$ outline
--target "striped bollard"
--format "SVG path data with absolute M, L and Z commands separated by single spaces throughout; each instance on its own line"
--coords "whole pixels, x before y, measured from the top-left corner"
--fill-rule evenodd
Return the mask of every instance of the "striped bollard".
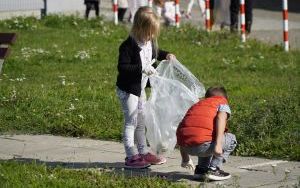
M 115 25 L 118 25 L 118 0 L 113 0 L 113 6 L 114 20 Z
M 284 45 L 284 49 L 287 53 L 289 50 L 289 44 L 288 29 L 288 0 L 283 0 L 283 37 Z
M 151 9 L 153 6 L 153 0 L 148 0 L 148 5 Z
M 177 28 L 181 27 L 180 26 L 180 13 L 179 0 L 175 0 L 175 23 Z
M 210 13 L 210 0 L 205 0 L 205 21 L 206 31 L 210 32 L 209 31 L 211 30 L 211 26 Z
M 241 38 L 242 42 L 246 42 L 246 30 L 245 15 L 245 0 L 240 0 L 240 12 L 241 28 Z

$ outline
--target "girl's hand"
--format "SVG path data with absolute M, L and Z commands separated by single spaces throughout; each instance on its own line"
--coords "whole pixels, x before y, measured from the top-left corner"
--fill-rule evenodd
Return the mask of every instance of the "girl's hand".
M 168 53 L 170 54 L 167 54 L 166 58 L 167 60 L 176 59 L 176 56 L 174 54 Z
M 223 152 L 222 145 L 219 145 L 217 144 L 214 149 L 214 155 L 217 156 L 221 156 Z
M 144 73 L 149 76 L 153 74 L 156 74 L 157 72 L 155 68 L 152 66 L 150 65 L 146 67 L 143 71 L 143 73 Z

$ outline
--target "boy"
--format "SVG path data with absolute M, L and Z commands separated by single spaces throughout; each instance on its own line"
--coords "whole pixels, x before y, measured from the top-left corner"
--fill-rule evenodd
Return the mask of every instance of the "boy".
M 189 155 L 198 156 L 198 164 L 195 170 L 194 177 L 198 179 L 208 178 L 207 179 L 216 181 L 229 179 L 231 176 L 230 174 L 221 170 L 222 163 L 227 161 L 229 155 L 234 149 L 237 143 L 235 135 L 227 132 L 226 124 L 231 112 L 228 104 L 226 91 L 224 87 L 210 87 L 205 94 L 205 99 L 201 100 L 189 109 L 177 130 L 177 142 L 180 147 L 182 158 L 182 167 L 190 168 L 194 166 L 191 161 Z

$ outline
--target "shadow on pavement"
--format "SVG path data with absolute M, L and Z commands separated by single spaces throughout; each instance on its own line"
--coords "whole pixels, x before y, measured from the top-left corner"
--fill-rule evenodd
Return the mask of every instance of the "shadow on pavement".
M 269 10 L 274 11 L 282 11 L 282 0 L 254 0 L 254 8 L 261 9 Z M 289 12 L 300 13 L 300 1 L 298 0 L 288 0 L 288 2 Z
M 124 163 L 122 162 L 109 163 L 95 162 L 73 162 L 51 161 L 45 161 L 37 159 L 29 158 L 13 158 L 15 159 L 3 160 L 1 161 L 12 161 L 20 163 L 36 164 L 41 165 L 45 165 L 48 167 L 52 168 L 59 167 L 69 169 L 86 169 L 99 168 L 105 170 L 103 171 L 112 172 L 117 174 L 124 175 L 130 177 L 156 177 L 164 179 L 175 182 L 194 181 L 196 181 L 201 182 L 197 180 L 194 180 L 192 175 L 188 174 L 189 173 L 175 171 L 171 172 L 157 172 L 154 170 L 150 168 L 140 169 L 128 169 L 124 168 Z

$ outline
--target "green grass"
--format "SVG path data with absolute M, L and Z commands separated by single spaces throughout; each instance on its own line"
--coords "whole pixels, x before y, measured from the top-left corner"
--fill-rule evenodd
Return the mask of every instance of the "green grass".
M 0 134 L 17 133 L 48 134 L 87 137 L 101 139 L 120 140 L 123 119 L 118 99 L 115 94 L 115 84 L 117 73 L 118 46 L 128 36 L 128 29 L 123 26 L 117 26 L 98 20 L 92 20 L 88 21 L 74 17 L 66 17 L 50 16 L 40 21 L 32 18 L 25 19 L 21 18 L 0 22 L 0 31 L 14 31 L 18 33 L 18 39 L 12 50 L 10 58 L 6 60 L 0 80 Z M 224 85 L 228 91 L 233 114 L 229 124 L 231 132 L 237 135 L 239 144 L 235 152 L 236 155 L 249 156 L 262 156 L 270 158 L 283 158 L 295 160 L 300 160 L 300 149 L 299 69 L 300 55 L 299 51 L 293 51 L 286 53 L 278 46 L 270 46 L 253 40 L 241 45 L 239 38 L 226 32 L 208 34 L 187 25 L 179 29 L 169 28 L 163 29 L 159 43 L 161 48 L 173 52 L 177 57 L 206 87 L 218 84 Z M 89 58 L 84 58 L 87 52 Z
M 109 188 L 116 187 L 146 187 L 150 188 L 175 187 L 184 187 L 183 185 L 178 183 L 176 184 L 159 178 L 149 177 L 130 177 L 122 175 L 118 175 L 114 173 L 108 173 L 104 171 L 93 169 L 95 170 L 75 170 L 65 169 L 60 167 L 54 168 L 49 168 L 44 165 L 40 165 L 33 163 L 23 164 L 25 163 L 9 162 L 0 162 L 0 188 L 8 188 L 15 187 L 13 188 L 36 187 L 58 187 L 62 188 L 73 187 L 80 187 L 84 188 L 95 187 L 105 187 Z

